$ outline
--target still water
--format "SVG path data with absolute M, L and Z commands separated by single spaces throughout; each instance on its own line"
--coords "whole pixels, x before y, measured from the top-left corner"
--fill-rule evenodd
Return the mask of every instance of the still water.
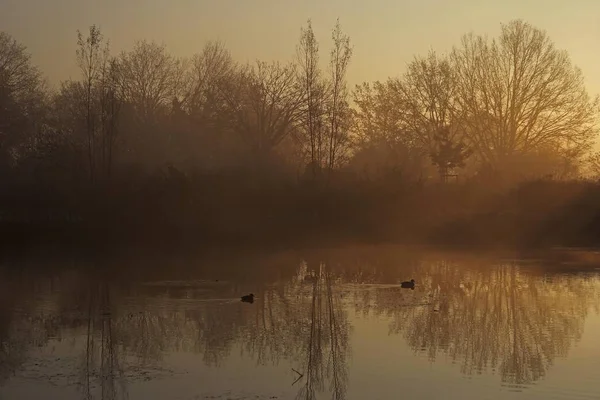
M 298 252 L 293 251 L 270 254 L 218 254 L 208 257 L 125 258 L 115 261 L 5 262 L 0 269 L 0 399 L 393 399 L 404 398 L 425 399 L 600 399 L 600 266 L 593 252 L 567 252 L 535 259 L 501 255 L 452 254 L 381 246 Z M 415 290 L 400 288 L 400 282 L 414 278 Z M 254 303 L 240 302 L 240 296 L 254 293 Z

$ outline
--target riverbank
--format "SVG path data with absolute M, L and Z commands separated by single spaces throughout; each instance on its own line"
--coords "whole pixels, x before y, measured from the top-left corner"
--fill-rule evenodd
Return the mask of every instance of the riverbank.
M 227 248 L 262 247 L 285 248 L 303 246 L 329 246 L 341 243 L 385 243 L 444 246 L 462 248 L 542 248 L 554 246 L 600 246 L 600 185 L 593 182 L 536 181 L 505 190 L 474 184 L 379 186 L 372 184 L 341 184 L 316 190 L 298 185 L 273 185 L 250 188 L 224 187 L 220 190 L 207 191 L 203 185 L 152 186 L 136 190 L 113 190 L 72 197 L 67 201 L 58 197 L 30 199 L 13 196 L 13 203 L 3 203 L 3 218 L 0 222 L 0 245 L 4 251 L 43 246 L 77 248 L 87 251 L 119 251 L 131 248 L 163 249 L 170 251 L 180 251 L 219 247 Z

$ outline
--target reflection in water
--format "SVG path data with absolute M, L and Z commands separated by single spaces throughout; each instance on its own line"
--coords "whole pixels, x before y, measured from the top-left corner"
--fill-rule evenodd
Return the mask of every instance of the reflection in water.
M 24 361 L 28 345 L 35 340 L 30 336 L 19 335 L 20 331 L 25 332 L 32 332 L 32 329 L 23 329 L 31 325 L 31 321 L 27 320 L 15 320 L 15 312 L 16 304 L 20 302 L 18 287 L 20 283 L 15 278 L 14 286 L 9 284 L 9 276 L 0 270 L 0 385 L 3 384 Z M 13 295 L 12 289 L 16 289 Z
M 590 306 L 597 298 L 597 284 L 574 276 L 556 276 L 550 283 L 541 276 L 525 272 L 516 265 L 500 265 L 475 268 L 463 264 L 459 267 L 446 262 L 422 264 L 419 269 L 421 294 L 413 301 L 419 307 L 397 307 L 397 303 L 389 299 L 397 294 L 389 290 L 377 290 L 373 299 L 362 298 L 358 303 L 370 308 L 376 316 L 392 316 L 390 331 L 394 333 L 402 333 L 410 346 L 417 352 L 424 352 L 433 363 L 442 354 L 450 357 L 453 362 L 460 363 L 462 372 L 469 375 L 483 372 L 488 368 L 499 372 L 504 383 L 519 386 L 530 384 L 542 378 L 557 357 L 565 357 L 573 343 L 581 338 L 585 319 Z
M 115 322 L 114 313 L 118 307 L 112 302 L 111 287 L 105 282 L 96 283 L 92 282 L 89 289 L 86 335 L 86 342 L 84 355 L 82 359 L 80 387 L 82 388 L 85 400 L 96 398 L 92 394 L 94 386 L 99 384 L 100 394 L 99 398 L 103 400 L 113 400 L 127 398 L 126 383 L 124 377 L 124 373 L 121 363 L 122 353 L 119 344 L 119 327 Z
M 347 357 L 349 350 L 349 334 L 350 328 L 345 310 L 341 307 L 341 303 L 334 290 L 335 279 L 332 273 L 325 264 L 320 264 L 319 268 L 310 275 L 314 278 L 308 280 L 311 290 L 310 305 L 308 309 L 310 313 L 308 341 L 302 346 L 305 369 L 305 383 L 297 395 L 297 399 L 315 399 L 317 392 L 323 391 L 325 377 L 329 380 L 333 399 L 344 399 L 346 394 L 348 370 Z M 300 274 L 304 274 L 304 268 L 300 268 Z
M 253 360 L 256 366 L 272 366 L 290 371 L 290 384 L 297 399 L 315 399 L 322 395 L 345 400 L 349 386 L 352 323 L 351 312 L 368 321 L 389 321 L 390 334 L 402 336 L 410 348 L 437 363 L 443 354 L 459 365 L 464 375 L 498 372 L 504 384 L 520 387 L 536 382 L 548 371 L 557 357 L 566 357 L 574 342 L 581 338 L 586 317 L 591 305 L 598 307 L 598 279 L 566 274 L 547 275 L 512 264 L 480 264 L 470 261 L 450 262 L 448 257 L 429 259 L 346 252 L 315 256 L 305 262 L 280 265 L 278 269 L 255 270 L 254 278 L 243 268 L 238 274 L 223 270 L 217 281 L 214 276 L 189 276 L 182 280 L 140 281 L 110 280 L 71 271 L 42 274 L 16 273 L 0 270 L 0 388 L 21 372 L 36 381 L 49 380 L 58 385 L 76 385 L 84 399 L 128 399 L 131 385 L 151 381 L 157 377 L 172 378 L 175 373 L 166 359 L 176 353 L 196 354 L 206 367 L 227 370 L 227 361 L 241 358 Z M 403 290 L 400 283 L 413 276 L 419 281 L 414 290 Z M 240 302 L 240 293 L 256 293 L 252 304 Z M 353 342 L 376 341 L 377 337 L 352 337 Z M 60 356 L 42 349 L 60 347 L 66 356 Z M 410 364 L 410 358 L 396 361 Z

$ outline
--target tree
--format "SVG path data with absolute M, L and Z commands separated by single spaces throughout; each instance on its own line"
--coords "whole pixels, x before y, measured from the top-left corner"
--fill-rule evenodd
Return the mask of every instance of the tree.
M 174 141 L 180 157 L 195 163 L 201 162 L 205 168 L 209 168 L 236 162 L 239 157 L 234 149 L 238 146 L 233 140 L 239 141 L 234 133 L 231 108 L 231 101 L 237 106 L 240 95 L 238 84 L 238 66 L 234 61 L 230 53 L 220 41 L 210 41 L 204 45 L 201 52 L 193 56 L 185 77 L 183 95 L 182 99 L 178 102 L 182 112 L 178 123 L 181 128 L 177 137 Z
M 301 112 L 300 123 L 301 127 L 304 132 L 308 142 L 310 163 L 309 164 L 313 179 L 316 179 L 321 170 L 323 165 L 324 147 L 325 142 L 323 133 L 324 129 L 325 103 L 326 88 L 321 76 L 321 71 L 319 67 L 319 46 L 313 30 L 310 18 L 307 22 L 307 27 L 301 29 L 300 42 L 297 48 L 298 80 L 300 89 L 303 94 L 303 104 L 300 108 Z
M 0 163 L 13 163 L 20 152 L 19 148 L 24 144 L 43 127 L 45 116 L 46 94 L 44 83 L 39 70 L 32 63 L 26 48 L 5 32 L 0 32 Z
M 354 132 L 359 143 L 366 143 L 372 141 L 396 141 L 408 144 L 414 142 L 409 136 L 404 121 L 402 103 L 399 93 L 393 85 L 393 81 L 384 82 L 384 83 L 377 81 L 372 84 L 366 83 L 356 86 L 353 92 L 353 98 L 355 105 L 353 109 L 353 114 Z
M 358 168 L 368 175 L 378 174 L 392 176 L 396 179 L 399 175 L 404 179 L 419 179 L 428 174 L 430 148 L 424 146 L 426 141 L 422 140 L 421 134 L 410 128 L 417 125 L 407 123 L 407 110 L 405 97 L 400 80 L 391 79 L 386 82 L 376 82 L 372 85 L 366 83 L 355 87 L 353 94 L 355 106 L 353 113 L 354 152 L 351 162 L 353 168 Z
M 448 59 L 438 56 L 435 52 L 430 52 L 427 57 L 416 57 L 408 66 L 407 71 L 402 80 L 390 81 L 391 86 L 400 91 L 400 105 L 402 112 L 401 116 L 407 130 L 411 132 L 416 146 L 432 151 L 436 143 L 434 136 L 443 127 L 453 124 L 456 118 L 455 111 L 455 84 L 454 73 Z
M 223 92 L 231 88 L 227 85 L 237 72 L 237 66 L 230 53 L 221 42 L 215 41 L 210 41 L 204 47 L 201 53 L 194 55 L 192 59 L 191 67 L 188 71 L 188 75 L 186 81 L 187 90 L 186 90 L 183 102 L 188 113 L 192 116 L 199 120 L 208 119 L 214 110 L 212 107 L 216 107 L 222 105 L 218 99 L 222 97 Z
M 598 99 L 590 99 L 585 88 L 581 71 L 572 65 L 567 52 L 557 50 L 545 32 L 517 19 L 502 27 L 500 36 L 493 40 L 471 34 L 464 36 L 460 47 L 455 48 L 450 57 L 457 85 L 456 92 L 457 110 L 469 142 L 479 159 L 497 169 L 502 167 L 514 154 L 527 154 L 541 148 L 554 148 L 560 153 L 579 154 L 587 150 L 597 130 L 597 113 Z
M 103 35 L 97 26 L 90 26 L 88 35 L 85 39 L 82 33 L 78 30 L 78 48 L 76 52 L 78 64 L 83 76 L 85 91 L 86 121 L 87 147 L 90 181 L 94 182 L 96 178 L 97 135 L 98 112 L 96 108 L 96 96 L 95 89 L 102 72 L 108 53 L 108 43 L 103 49 Z
M 136 42 L 132 50 L 121 54 L 119 62 L 122 77 L 123 93 L 126 101 L 132 105 L 138 122 L 142 124 L 155 123 L 158 117 L 165 114 L 174 97 L 181 97 L 183 90 L 185 63 L 168 54 L 165 46 L 143 40 Z
M 110 178 L 113 164 L 113 155 L 117 136 L 119 128 L 120 116 L 124 96 L 122 89 L 122 73 L 120 64 L 116 58 L 105 58 L 105 62 L 102 68 L 102 75 L 99 89 L 101 134 L 101 159 L 100 159 L 102 170 L 106 177 Z
M 187 64 L 184 60 L 178 59 L 169 54 L 165 46 L 143 40 L 135 43 L 132 50 L 120 53 L 117 64 L 119 73 L 120 86 L 119 90 L 122 95 L 123 130 L 127 134 L 122 136 L 121 142 L 127 149 L 125 153 L 130 161 L 145 168 L 154 168 L 158 165 L 172 161 L 173 155 L 173 145 L 171 123 L 171 116 L 173 99 L 183 99 L 187 73 Z
M 302 93 L 298 89 L 296 83 L 296 70 L 294 65 L 282 65 L 278 62 L 268 63 L 259 61 L 253 66 L 244 71 L 240 71 L 237 77 L 238 85 L 238 90 L 234 90 L 227 96 L 237 129 L 241 135 L 242 139 L 248 143 L 255 154 L 262 158 L 293 132 L 299 116 L 298 110 L 302 101 Z M 233 97 L 232 93 L 238 95 Z
M 346 75 L 348 67 L 352 54 L 352 50 L 349 37 L 343 33 L 338 19 L 332 33 L 333 46 L 330 56 L 330 96 L 327 109 L 328 122 L 330 126 L 329 140 L 328 168 L 331 172 L 341 156 L 344 149 L 348 141 L 348 120 L 350 117 L 350 112 L 346 82 Z

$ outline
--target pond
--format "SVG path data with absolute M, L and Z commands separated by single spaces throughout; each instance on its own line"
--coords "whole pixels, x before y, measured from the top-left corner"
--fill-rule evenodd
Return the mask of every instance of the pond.
M 563 251 L 533 258 L 504 254 L 453 253 L 391 246 L 364 246 L 327 250 L 235 253 L 222 252 L 202 257 L 135 257 L 89 262 L 71 259 L 48 261 L 5 261 L 0 269 L 0 399 L 396 399 L 401 397 L 424 399 L 458 398 L 497 399 L 600 399 L 600 265 L 594 252 Z M 415 279 L 414 289 L 402 288 L 400 282 Z M 241 302 L 241 295 L 254 293 L 254 302 Z

